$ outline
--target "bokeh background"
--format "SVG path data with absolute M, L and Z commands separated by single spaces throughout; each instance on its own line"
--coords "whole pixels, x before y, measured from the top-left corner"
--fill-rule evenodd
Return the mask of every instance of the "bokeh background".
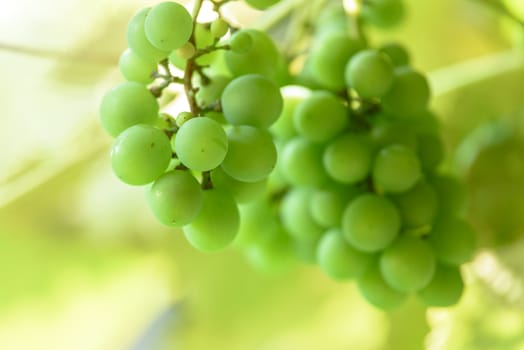
M 426 309 L 415 299 L 389 314 L 373 308 L 361 298 L 353 283 L 333 283 L 314 267 L 302 265 L 283 275 L 269 275 L 252 268 L 241 253 L 232 248 L 216 254 L 202 254 L 191 248 L 178 231 L 160 226 L 146 207 L 143 189 L 124 185 L 111 173 L 108 156 L 111 140 L 99 127 L 97 112 L 100 98 L 110 87 L 121 81 L 117 66 L 119 55 L 125 48 L 126 23 L 137 9 L 159 2 L 150 0 L 1 0 L 0 9 L 0 348 L 8 350 L 50 349 L 55 350 L 257 349 L 270 350 L 348 349 L 515 350 L 524 349 L 524 83 L 524 2 L 520 0 L 405 0 L 408 15 L 402 25 L 392 30 L 370 32 L 374 44 L 397 39 L 409 48 L 415 67 L 428 73 L 434 94 L 432 106 L 439 115 L 448 152 L 445 168 L 465 181 L 469 199 L 466 215 L 479 234 L 479 249 L 473 262 L 464 267 L 467 288 L 458 306 L 446 309 Z M 237 3 L 228 13 L 240 23 L 252 26 L 268 24 L 267 16 Z M 300 0 L 281 0 L 286 5 L 300 5 Z

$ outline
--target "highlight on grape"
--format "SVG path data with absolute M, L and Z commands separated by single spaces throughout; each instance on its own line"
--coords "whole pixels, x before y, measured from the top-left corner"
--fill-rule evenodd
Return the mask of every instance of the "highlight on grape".
M 343 7 L 343 2 L 324 11 L 311 31 L 307 50 L 293 55 L 285 54 L 279 42 L 261 30 L 235 27 L 220 11 L 229 0 L 196 0 L 192 14 L 180 3 L 168 1 L 138 11 L 128 22 L 127 45 L 118 65 L 125 81 L 107 92 L 100 104 L 100 124 L 115 139 L 110 158 L 115 175 L 128 185 L 146 186 L 146 201 L 159 223 L 182 230 L 190 245 L 206 253 L 232 246 L 242 250 L 255 267 L 273 271 L 284 270 L 297 260 L 316 265 L 334 280 L 354 280 L 364 298 L 379 308 L 390 309 L 402 303 L 413 293 L 429 306 L 451 306 L 460 299 L 464 286 L 459 266 L 471 259 L 475 249 L 475 232 L 461 216 L 462 204 L 453 193 L 458 181 L 440 169 L 445 153 L 437 120 L 429 107 L 431 92 L 426 76 L 411 65 L 408 50 L 399 43 L 371 43 L 365 33 L 369 26 L 388 28 L 402 20 L 404 11 L 401 0 L 365 1 L 359 9 Z M 172 83 L 182 86 L 188 107 L 173 116 L 165 111 L 161 101 L 165 91 Z M 212 22 L 200 22 L 198 15 L 204 1 L 209 3 L 217 16 Z M 245 0 L 246 4 L 261 11 L 276 5 L 279 0 Z

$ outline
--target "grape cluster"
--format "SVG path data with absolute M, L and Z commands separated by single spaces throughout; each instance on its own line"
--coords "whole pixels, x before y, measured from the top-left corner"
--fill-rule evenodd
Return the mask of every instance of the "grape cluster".
M 319 19 L 317 28 L 301 71 L 289 73 L 287 61 L 267 34 L 259 30 L 233 28 L 220 14 L 220 7 L 228 1 L 210 1 L 219 17 L 211 23 L 197 22 L 198 6 L 192 15 L 177 2 L 164 2 L 138 12 L 129 23 L 127 33 L 128 48 L 121 56 L 119 67 L 127 81 L 110 90 L 102 100 L 100 112 L 102 127 L 116 139 L 111 154 L 112 169 L 122 181 L 131 185 L 147 185 L 147 202 L 159 221 L 168 226 L 181 227 L 190 244 L 202 251 L 217 251 L 232 244 L 244 250 L 253 265 L 272 270 L 287 268 L 295 259 L 317 264 L 327 275 L 336 280 L 355 279 L 362 294 L 371 304 L 387 309 L 401 304 L 409 294 L 415 293 L 430 306 L 448 306 L 457 302 L 464 288 L 459 266 L 470 259 L 474 250 L 474 232 L 460 216 L 463 199 L 461 185 L 452 177 L 438 170 L 445 154 L 437 120 L 428 108 L 430 89 L 426 78 L 411 66 L 409 55 L 401 45 L 393 43 L 374 48 L 360 35 L 350 34 L 347 15 L 340 7 Z M 365 3 L 357 20 L 384 27 L 394 24 L 401 16 L 403 9 L 399 0 L 374 0 Z M 158 102 L 165 88 L 172 84 L 183 85 L 189 108 L 174 117 L 162 112 Z M 246 0 L 247 4 L 263 10 L 279 1 L 272 0 Z

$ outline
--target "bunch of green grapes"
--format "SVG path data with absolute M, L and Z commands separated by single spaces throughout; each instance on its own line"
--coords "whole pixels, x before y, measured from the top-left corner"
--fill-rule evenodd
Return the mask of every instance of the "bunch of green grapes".
M 363 2 L 359 12 L 348 14 L 341 5 L 320 16 L 302 69 L 289 72 L 291 57 L 285 57 L 267 34 L 259 30 L 235 28 L 221 16 L 221 7 L 229 1 L 209 0 L 218 17 L 208 24 L 197 21 L 202 1 L 197 1 L 192 15 L 178 2 L 163 2 L 140 11 L 129 22 L 127 33 L 128 48 L 121 56 L 119 67 L 126 81 L 110 90 L 102 100 L 100 112 L 102 127 L 116 139 L 111 152 L 113 171 L 126 184 L 147 186 L 147 201 L 156 218 L 165 225 L 181 228 L 190 244 L 202 251 L 216 251 L 231 245 L 243 250 L 254 265 L 269 270 L 286 269 L 296 260 L 314 263 L 335 280 L 355 279 L 363 295 L 371 304 L 387 309 L 401 304 L 409 294 L 415 293 L 430 306 L 447 306 L 458 302 L 464 288 L 459 266 L 471 259 L 474 249 L 474 232 L 460 216 L 463 201 L 462 188 L 456 179 L 438 170 L 445 155 L 437 120 L 429 110 L 430 89 L 425 76 L 412 67 L 407 51 L 399 44 L 388 44 L 373 48 L 363 36 L 361 23 L 387 28 L 399 21 L 404 10 L 399 0 L 371 0 Z M 158 102 L 166 87 L 176 83 L 183 87 L 188 107 L 175 116 L 167 115 Z M 272 0 L 245 0 L 248 5 L 263 10 L 279 2 Z M 349 24 L 355 24 L 358 30 L 352 31 Z

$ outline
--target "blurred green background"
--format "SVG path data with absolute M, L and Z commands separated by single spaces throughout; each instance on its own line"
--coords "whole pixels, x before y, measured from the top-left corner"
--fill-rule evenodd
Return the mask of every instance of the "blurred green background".
M 0 102 L 0 348 L 8 350 L 51 349 L 55 350 L 182 349 L 254 349 L 267 350 L 352 349 L 363 350 L 388 349 L 503 350 L 524 349 L 524 240 L 524 28 L 524 2 L 520 0 L 406 0 L 407 18 L 396 30 L 370 32 L 373 43 L 398 39 L 410 49 L 415 67 L 428 73 L 434 93 L 432 107 L 438 112 L 449 153 L 445 167 L 465 181 L 469 196 L 466 215 L 479 234 L 479 249 L 474 261 L 464 268 L 467 289 L 457 307 L 425 310 L 415 299 L 389 314 L 369 306 L 360 296 L 353 283 L 334 283 L 312 266 L 298 266 L 285 275 L 269 275 L 253 269 L 239 251 L 232 249 L 209 255 L 194 251 L 176 230 L 164 228 L 150 214 L 143 197 L 143 189 L 121 184 L 111 172 L 107 155 L 111 141 L 98 126 L 97 106 L 103 93 L 121 80 L 117 67 L 118 57 L 125 47 L 125 32 L 127 21 L 137 9 L 159 1 L 103 0 L 3 0 L 0 4 L 0 66 L 2 71 Z M 252 25 L 265 21 L 261 14 L 235 3 L 230 12 L 241 23 Z

